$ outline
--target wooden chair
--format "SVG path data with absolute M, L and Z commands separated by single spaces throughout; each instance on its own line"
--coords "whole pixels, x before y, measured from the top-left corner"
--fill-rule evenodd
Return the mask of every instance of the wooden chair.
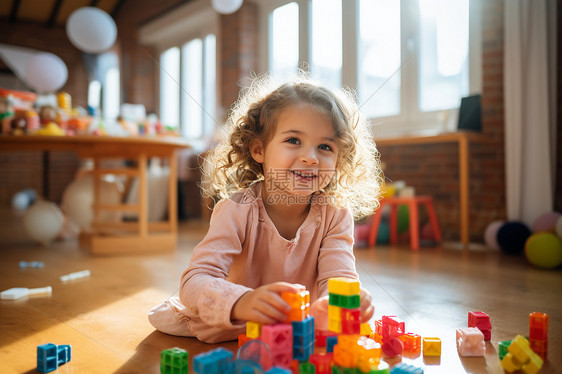
M 386 205 L 390 205 L 390 239 L 391 245 L 397 244 L 397 235 L 398 231 L 397 222 L 397 214 L 398 206 L 405 205 L 409 207 L 409 217 L 410 245 L 412 250 L 419 250 L 419 223 L 418 206 L 423 204 L 426 208 L 434 236 L 437 242 L 441 241 L 441 234 L 433 205 L 433 200 L 431 196 L 417 196 L 413 197 L 395 197 L 383 198 L 380 202 L 380 206 L 373 218 L 368 241 L 369 247 L 375 247 L 378 231 L 382 216 L 381 212 Z

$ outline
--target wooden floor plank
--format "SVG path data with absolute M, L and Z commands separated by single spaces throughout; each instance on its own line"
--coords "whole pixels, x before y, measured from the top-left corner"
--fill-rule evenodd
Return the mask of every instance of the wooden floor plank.
M 189 221 L 180 225 L 178 249 L 171 253 L 100 257 L 93 256 L 86 250 L 80 249 L 75 241 L 56 242 L 49 249 L 32 243 L 21 228 L 21 217 L 0 210 L 0 217 L 5 224 L 0 230 L 0 291 L 16 286 L 32 288 L 50 285 L 54 288 L 52 296 L 28 298 L 20 301 L 0 301 L 0 373 L 35 373 L 37 345 L 49 342 L 72 345 L 72 360 L 60 368 L 56 373 L 158 373 L 160 351 L 177 346 L 190 351 L 190 357 L 215 347 L 190 338 L 173 337 L 154 330 L 147 320 L 147 311 L 162 300 L 177 293 L 180 275 L 187 265 L 193 249 L 206 232 L 207 225 Z M 454 245 L 432 248 L 422 248 L 415 253 L 403 245 L 395 248 L 380 246 L 375 249 L 356 249 L 357 265 L 363 284 L 372 294 L 376 309 L 375 318 L 391 313 L 405 320 L 407 330 L 442 339 L 443 350 L 441 358 L 403 357 L 404 362 L 424 367 L 426 373 L 503 373 L 498 357 L 498 341 L 511 339 L 517 334 L 528 335 L 528 314 L 536 310 L 550 315 L 549 341 L 549 358 L 540 373 L 557 373 L 562 364 L 562 270 L 547 271 L 531 268 L 523 257 L 506 256 L 498 252 L 477 249 L 460 250 Z M 486 357 L 460 358 L 456 352 L 455 329 L 466 326 L 469 310 L 482 310 L 491 316 L 493 326 L 492 341 L 486 344 Z M 59 276 L 84 269 L 91 270 L 91 277 L 67 283 L 60 281 Z M 20 260 L 45 262 L 45 269 L 19 269 Z M 236 351 L 236 342 L 220 345 Z

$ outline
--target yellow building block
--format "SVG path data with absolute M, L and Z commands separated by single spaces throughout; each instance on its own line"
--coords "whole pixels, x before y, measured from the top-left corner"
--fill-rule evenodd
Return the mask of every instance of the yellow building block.
M 507 353 L 504 357 L 501 362 L 501 364 L 505 371 L 511 373 L 521 368 L 522 363 L 510 353 Z
M 542 358 L 539 358 L 541 357 L 537 355 L 530 358 L 529 362 L 525 364 L 521 367 L 521 371 L 526 374 L 534 374 L 538 373 L 541 368 L 542 368 L 543 362 Z
M 252 339 L 256 339 L 261 336 L 261 332 L 262 324 L 256 322 L 250 321 L 248 321 L 246 327 L 246 335 L 247 337 Z
M 332 305 L 329 305 L 328 308 L 328 318 L 331 319 L 338 320 L 341 324 L 342 314 L 341 307 L 336 306 Z
M 339 334 L 342 332 L 342 328 L 341 319 L 340 320 L 329 318 L 329 323 L 328 327 L 329 331 Z
M 328 282 L 329 293 L 331 293 L 348 296 L 360 294 L 360 283 L 358 280 L 346 278 L 336 277 L 338 278 L 330 278 Z
M 371 327 L 369 323 L 361 323 L 360 326 L 360 335 L 366 336 L 370 336 L 372 333 L 373 332 Z
M 423 355 L 426 356 L 441 356 L 441 341 L 439 338 L 435 337 L 424 337 L 423 340 Z

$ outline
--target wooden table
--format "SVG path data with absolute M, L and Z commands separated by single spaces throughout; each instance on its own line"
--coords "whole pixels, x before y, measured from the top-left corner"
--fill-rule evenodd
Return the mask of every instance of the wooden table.
M 460 210 L 460 227 L 461 241 L 464 245 L 468 245 L 470 241 L 469 218 L 470 210 L 469 197 L 469 188 L 470 184 L 469 175 L 469 146 L 470 142 L 486 142 L 487 140 L 482 134 L 471 132 L 455 132 L 431 136 L 412 136 L 397 138 L 377 138 L 376 143 L 381 146 L 429 144 L 442 143 L 456 143 L 459 147 L 459 188 Z
M 94 162 L 94 202 L 92 207 L 94 212 L 93 233 L 81 236 L 81 243 L 90 248 L 92 254 L 136 253 L 150 251 L 162 251 L 175 250 L 177 243 L 177 164 L 175 153 L 177 149 L 190 147 L 184 139 L 178 138 L 122 137 L 98 136 L 0 136 L 0 151 L 75 151 L 80 158 L 91 158 Z M 167 221 L 159 222 L 148 222 L 147 161 L 149 157 L 158 157 L 169 160 L 169 204 Z M 100 203 L 100 193 L 101 177 L 107 174 L 124 175 L 130 177 L 139 177 L 139 204 L 125 204 L 109 205 Z M 138 214 L 138 222 L 104 222 L 99 219 L 102 211 L 134 212 Z M 104 169 L 99 165 L 102 159 L 120 159 L 135 160 L 139 167 L 129 167 Z

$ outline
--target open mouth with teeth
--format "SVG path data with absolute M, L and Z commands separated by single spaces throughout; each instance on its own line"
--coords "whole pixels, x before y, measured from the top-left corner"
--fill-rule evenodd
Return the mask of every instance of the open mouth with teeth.
M 296 179 L 300 181 L 310 181 L 315 179 L 316 177 L 317 179 L 317 175 L 313 174 L 309 172 L 299 171 L 295 170 L 291 170 L 291 172 L 294 176 L 295 174 Z

